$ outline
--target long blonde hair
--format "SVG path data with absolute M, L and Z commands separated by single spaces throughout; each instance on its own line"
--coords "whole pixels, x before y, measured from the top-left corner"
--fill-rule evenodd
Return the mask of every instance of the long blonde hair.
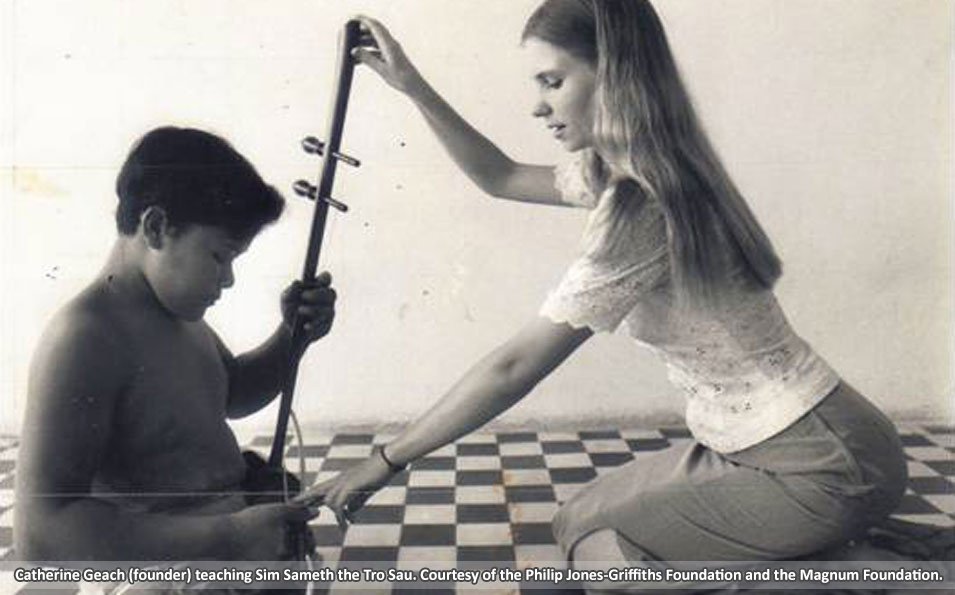
M 680 76 L 659 17 L 648 0 L 547 0 L 532 14 L 525 27 L 523 39 L 536 37 L 591 63 L 596 67 L 594 150 L 588 152 L 588 181 L 598 193 L 610 186 L 612 204 L 604 221 L 596 221 L 586 249 L 596 255 L 613 252 L 644 199 L 657 200 L 667 220 L 672 277 L 679 296 L 693 302 L 710 300 L 725 281 L 727 257 L 741 263 L 751 280 L 770 289 L 781 274 L 781 264 L 771 243 L 728 174 L 703 130 Z M 618 174 L 611 177 L 609 163 Z

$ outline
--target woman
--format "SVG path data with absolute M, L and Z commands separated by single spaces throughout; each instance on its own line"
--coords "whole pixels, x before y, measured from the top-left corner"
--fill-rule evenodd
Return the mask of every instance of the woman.
M 414 102 L 454 160 L 483 190 L 497 197 L 591 209 L 581 253 L 533 320 L 469 371 L 445 396 L 403 433 L 364 462 L 312 490 L 337 512 L 353 513 L 370 494 L 411 461 L 474 430 L 519 401 L 595 332 L 612 331 L 625 321 L 632 337 L 656 350 L 668 366 L 671 379 L 687 392 L 687 423 L 696 441 L 623 466 L 595 481 L 562 506 L 553 523 L 557 541 L 571 560 L 766 560 L 799 557 L 843 543 L 883 518 L 899 503 L 907 478 L 900 442 L 891 422 L 847 384 L 791 330 L 771 291 L 782 270 L 770 242 L 725 171 L 698 122 L 654 8 L 645 0 L 546 0 L 528 20 L 521 44 L 534 63 L 540 98 L 533 112 L 573 156 L 569 164 L 556 169 L 515 163 L 467 123 L 426 83 L 382 24 L 362 20 L 373 43 L 355 50 L 354 55 Z

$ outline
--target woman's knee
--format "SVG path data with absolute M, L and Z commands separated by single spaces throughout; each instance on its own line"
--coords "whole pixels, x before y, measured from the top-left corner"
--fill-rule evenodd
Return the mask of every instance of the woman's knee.
M 575 548 L 573 554 L 574 567 L 578 568 L 589 563 L 599 563 L 610 564 L 615 567 L 629 562 L 621 548 L 616 531 L 608 528 L 596 531 L 580 539 Z
M 568 542 L 574 523 L 573 521 L 574 517 L 572 500 L 561 505 L 552 520 L 551 524 L 552 532 L 557 543 L 565 555 L 569 555 L 572 544 Z
M 601 529 L 581 538 L 574 549 L 572 565 L 575 570 L 585 572 L 602 571 L 603 580 L 584 581 L 582 585 L 587 593 L 659 593 L 659 585 L 651 582 L 621 580 L 611 571 L 642 566 L 653 559 L 650 554 L 639 549 L 637 545 L 622 536 L 615 529 Z M 628 545 L 627 551 L 624 550 L 624 544 Z
M 555 539 L 565 555 L 569 555 L 574 543 L 587 534 L 603 527 L 598 513 L 600 504 L 586 489 L 561 505 L 552 521 L 552 529 Z

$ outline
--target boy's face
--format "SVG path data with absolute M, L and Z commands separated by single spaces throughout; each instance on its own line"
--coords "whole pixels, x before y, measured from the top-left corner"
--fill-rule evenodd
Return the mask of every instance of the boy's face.
M 162 232 L 162 246 L 151 248 L 143 268 L 144 273 L 158 300 L 173 315 L 184 320 L 195 321 L 202 319 L 206 310 L 220 297 L 222 290 L 234 284 L 232 264 L 234 259 L 246 250 L 251 240 L 238 240 L 221 228 L 210 226 L 192 224 L 184 226 L 167 228 Z

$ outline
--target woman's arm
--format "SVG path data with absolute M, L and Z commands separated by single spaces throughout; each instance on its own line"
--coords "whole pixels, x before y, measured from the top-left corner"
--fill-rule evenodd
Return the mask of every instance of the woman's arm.
M 403 49 L 383 25 L 373 19 L 363 17 L 359 20 L 376 47 L 366 46 L 356 48 L 353 53 L 354 57 L 374 70 L 391 86 L 408 96 L 415 104 L 452 159 L 465 174 L 484 191 L 495 197 L 543 204 L 570 206 L 562 200 L 554 185 L 554 167 L 516 163 L 460 116 L 420 74 L 404 53 Z
M 593 334 L 588 328 L 576 329 L 565 323 L 555 323 L 543 318 L 537 318 L 511 339 L 493 351 L 470 370 L 445 395 L 441 400 L 385 448 L 385 455 L 393 464 L 402 464 L 422 456 L 478 428 L 518 402 L 578 347 Z M 327 505 L 339 514 L 351 500 L 350 512 L 354 512 L 371 493 L 386 482 L 392 471 L 377 454 L 333 479 L 313 488 L 302 498 L 306 501 L 324 499 Z
M 533 203 L 566 206 L 555 188 L 554 167 L 524 164 L 513 161 L 494 144 L 460 116 L 424 79 L 420 79 L 420 84 L 408 94 L 423 115 L 426 121 L 458 167 L 477 185 L 484 191 L 494 197 Z
M 508 341 L 493 351 L 467 372 L 440 401 L 386 447 L 386 457 L 396 464 L 412 461 L 480 427 L 517 403 L 593 334 L 588 328 L 576 329 L 565 323 L 556 323 L 544 318 L 536 318 Z

